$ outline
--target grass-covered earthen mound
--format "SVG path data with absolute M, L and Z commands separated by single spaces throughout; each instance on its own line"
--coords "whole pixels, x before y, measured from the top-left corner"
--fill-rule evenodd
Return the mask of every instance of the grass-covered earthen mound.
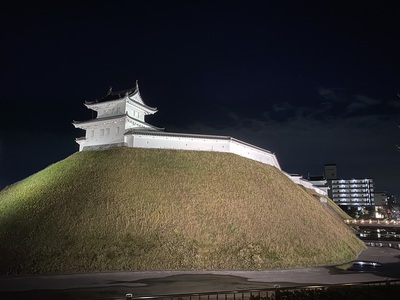
M 200 269 L 260 269 L 329 264 L 351 259 L 362 249 L 363 245 L 337 215 L 333 214 L 305 190 L 295 184 L 280 171 L 273 167 L 232 154 L 188 151 L 124 148 L 116 148 L 108 150 L 79 152 L 7 188 L 0 192 L 0 273 L 82 272 L 112 270 Z

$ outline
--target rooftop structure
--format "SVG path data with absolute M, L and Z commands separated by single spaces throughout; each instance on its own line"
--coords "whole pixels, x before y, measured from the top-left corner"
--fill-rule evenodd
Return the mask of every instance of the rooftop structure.
M 328 180 L 333 180 L 338 178 L 337 171 L 337 169 L 336 164 L 325 164 L 324 169 L 325 179 Z

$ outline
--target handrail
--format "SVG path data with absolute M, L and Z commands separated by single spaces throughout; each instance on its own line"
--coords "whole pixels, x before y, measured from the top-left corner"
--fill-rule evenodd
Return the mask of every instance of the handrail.
M 364 286 L 371 286 L 396 285 L 400 285 L 400 279 L 387 279 L 383 281 L 356 282 L 337 284 L 332 284 L 310 285 L 301 286 L 281 287 L 279 285 L 275 285 L 274 287 L 262 289 L 236 290 L 232 290 L 213 292 L 185 293 L 187 294 L 168 294 L 164 295 L 142 296 L 135 296 L 132 294 L 126 294 L 126 300 L 151 300 L 168 298 L 169 299 L 190 299 L 194 298 L 199 299 L 203 296 L 216 296 L 218 300 L 218 296 L 236 295 L 241 294 L 243 299 L 244 294 L 251 296 L 255 294 L 259 294 L 262 292 L 271 292 L 271 294 L 294 290 L 306 290 L 325 289 L 335 287 L 341 287 Z
M 391 226 L 395 227 L 398 226 L 400 227 L 400 220 L 390 220 L 370 219 L 346 219 L 343 221 L 347 224 L 352 225 L 366 225 L 364 226 L 370 225 Z

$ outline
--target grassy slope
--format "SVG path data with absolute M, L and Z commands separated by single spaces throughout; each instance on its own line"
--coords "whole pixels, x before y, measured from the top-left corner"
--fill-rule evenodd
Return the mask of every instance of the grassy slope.
M 168 269 L 256 269 L 314 265 L 338 262 L 353 258 L 364 246 L 339 218 L 335 218 L 312 196 L 289 179 L 275 168 L 231 154 L 205 152 L 126 148 L 117 148 L 108 150 L 77 153 L 7 188 L 0 192 L 0 273 L 76 272 L 125 269 L 135 270 Z

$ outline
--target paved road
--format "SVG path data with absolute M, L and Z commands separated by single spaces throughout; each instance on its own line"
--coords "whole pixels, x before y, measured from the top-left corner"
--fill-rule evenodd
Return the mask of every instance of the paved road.
M 400 250 L 383 247 L 369 247 L 360 254 L 357 259 L 379 261 L 382 265 L 378 273 L 353 273 L 341 271 L 334 267 L 321 267 L 279 270 L 249 271 L 167 271 L 115 272 L 64 275 L 8 276 L 0 276 L 0 298 L 12 296 L 12 299 L 47 299 L 52 299 L 56 297 L 66 299 L 79 299 L 99 297 L 109 299 L 130 293 L 136 296 L 157 295 L 180 293 L 192 293 L 248 289 L 258 289 L 272 287 L 277 284 L 281 286 L 294 286 L 312 284 L 333 284 L 351 282 L 357 282 L 380 281 L 388 278 L 400 279 Z M 79 293 L 83 297 L 76 297 Z

